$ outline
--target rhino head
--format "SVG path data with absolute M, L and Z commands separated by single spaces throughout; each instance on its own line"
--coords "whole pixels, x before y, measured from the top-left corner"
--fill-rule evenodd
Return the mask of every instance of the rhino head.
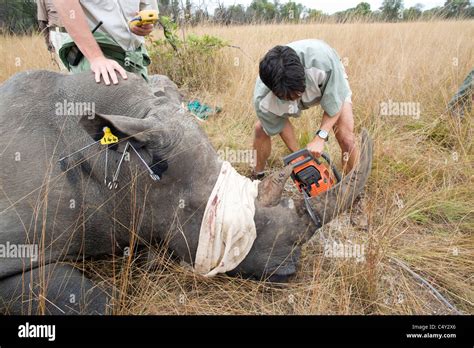
M 183 111 L 175 100 L 177 88 L 173 85 L 167 85 L 142 104 L 140 112 L 133 112 L 133 107 L 128 109 L 125 116 L 98 114 L 93 120 L 82 118 L 81 123 L 91 136 L 98 133 L 103 126 L 108 126 L 123 137 L 130 139 L 153 169 L 159 173 L 162 179 L 159 183 L 153 183 L 150 195 L 152 209 L 141 226 L 157 231 L 158 239 L 166 239 L 171 250 L 177 255 L 193 264 L 197 248 L 200 226 L 207 200 L 217 179 L 222 162 L 205 134 L 190 115 Z M 302 199 L 281 198 L 285 184 L 291 173 L 292 168 L 288 166 L 260 181 L 258 196 L 255 201 L 256 207 L 255 220 L 257 232 L 257 237 L 248 255 L 230 274 L 273 281 L 284 281 L 296 272 L 298 262 L 302 245 L 312 237 L 316 230 L 305 208 Z M 338 183 L 325 193 L 311 199 L 311 205 L 324 225 L 350 206 L 363 189 L 370 173 L 372 160 L 372 141 L 364 129 L 361 139 L 360 163 Z M 185 209 L 177 209 L 180 198 L 186 202 Z M 123 81 L 121 87 L 104 87 L 118 90 L 129 82 Z M 180 220 L 180 224 L 171 224 L 172 220 Z M 146 219 L 154 216 L 154 221 Z M 142 105 L 147 105 L 145 112 Z
M 251 250 L 245 259 L 232 273 L 240 273 L 256 278 L 280 282 L 286 280 L 296 272 L 302 245 L 310 239 L 317 230 L 304 206 L 303 199 L 294 200 L 282 197 L 284 186 L 291 173 L 292 167 L 288 166 L 268 177 L 259 184 L 259 193 L 256 203 L 256 211 L 255 220 L 257 227 L 257 237 Z M 311 199 L 311 205 L 314 213 L 318 215 L 323 224 L 328 223 L 339 214 L 350 207 L 355 199 L 363 190 L 371 171 L 373 144 L 366 130 L 363 130 L 361 140 L 361 155 L 359 164 L 338 183 L 326 192 Z

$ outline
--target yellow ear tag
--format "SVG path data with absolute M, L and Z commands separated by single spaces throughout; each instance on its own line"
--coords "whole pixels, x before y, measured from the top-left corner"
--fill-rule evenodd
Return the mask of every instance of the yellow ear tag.
M 103 129 L 104 135 L 100 140 L 100 144 L 103 145 L 108 145 L 116 143 L 118 143 L 119 139 L 114 135 L 112 133 L 109 127 L 104 127 Z

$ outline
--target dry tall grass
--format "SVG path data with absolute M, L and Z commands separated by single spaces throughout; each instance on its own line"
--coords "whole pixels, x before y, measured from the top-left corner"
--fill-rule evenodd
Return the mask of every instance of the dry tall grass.
M 223 107 L 223 111 L 203 124 L 216 148 L 250 149 L 255 118 L 251 100 L 259 60 L 272 46 L 304 38 L 321 38 L 336 48 L 345 63 L 353 93 L 353 102 L 357 129 L 368 128 L 375 141 L 374 164 L 366 195 L 369 217 L 369 228 L 364 230 L 352 227 L 346 214 L 323 228 L 322 233 L 329 240 L 363 244 L 366 249 L 366 262 L 357 262 L 353 259 L 324 257 L 321 242 L 317 238 L 306 246 L 298 276 L 289 284 L 280 286 L 222 276 L 211 279 L 198 277 L 169 257 L 162 249 L 157 248 L 149 266 L 130 258 L 88 264 L 98 279 L 115 283 L 121 291 L 118 313 L 151 314 L 389 314 L 431 314 L 450 313 L 449 309 L 391 259 L 399 259 L 426 279 L 462 313 L 473 313 L 474 298 L 473 263 L 474 200 L 473 189 L 472 113 L 461 122 L 443 115 L 447 103 L 474 63 L 474 22 L 470 21 L 389 24 L 375 23 L 247 26 L 239 27 L 203 27 L 188 29 L 199 34 L 208 33 L 222 37 L 243 50 L 227 47 L 214 66 L 203 66 L 211 83 L 205 82 L 208 88 L 190 93 L 209 103 Z M 27 69 L 55 69 L 40 37 L 26 38 L 2 37 L 0 81 L 19 71 Z M 321 110 L 313 107 L 294 123 L 302 147 L 319 126 Z M 380 116 L 380 104 L 388 101 L 420 103 L 421 116 Z M 279 166 L 286 149 L 280 140 L 276 139 L 270 165 Z M 337 145 L 332 139 L 329 146 L 334 158 L 339 157 Z M 243 174 L 248 170 L 247 165 L 236 165 Z

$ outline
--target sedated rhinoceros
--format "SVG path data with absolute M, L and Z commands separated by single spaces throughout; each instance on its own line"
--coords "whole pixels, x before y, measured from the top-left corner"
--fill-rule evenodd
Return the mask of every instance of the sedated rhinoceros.
M 193 117 L 184 111 L 180 103 L 180 95 L 175 85 L 165 77 L 153 77 L 155 90 L 134 75 L 114 86 L 97 85 L 90 74 L 66 75 L 45 71 L 18 73 L 0 86 L 0 252 L 0 305 L 2 312 L 20 314 L 50 313 L 54 314 L 103 313 L 107 312 L 109 295 L 69 264 L 75 261 L 122 252 L 134 240 L 136 245 L 148 245 L 165 240 L 171 252 L 189 263 L 193 262 L 198 244 L 200 227 L 207 201 L 219 174 L 222 161 Z M 285 168 L 260 182 L 255 203 L 255 223 L 257 236 L 245 259 L 228 274 L 281 282 L 295 273 L 301 246 L 316 232 L 302 202 L 280 197 L 291 170 Z M 311 199 L 314 210 L 325 224 L 349 206 L 363 189 L 370 172 L 372 159 L 372 142 L 363 130 L 360 165 L 327 193 Z M 74 152 L 102 138 L 104 126 L 121 139 L 127 139 L 161 180 L 153 181 L 138 157 L 132 154 L 119 174 L 119 187 L 110 190 L 104 182 L 106 166 L 110 176 L 121 158 L 124 147 L 122 142 L 112 145 L 107 152 L 108 160 L 104 161 L 104 146 L 92 146 L 58 163 L 58 159 Z M 21 246 L 34 250 L 26 257 L 19 254 Z M 87 112 L 78 112 L 69 105 L 91 107 Z

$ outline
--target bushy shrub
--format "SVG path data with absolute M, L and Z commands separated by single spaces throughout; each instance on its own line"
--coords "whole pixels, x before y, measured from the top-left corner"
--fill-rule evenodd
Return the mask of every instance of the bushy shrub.
M 157 40 L 148 39 L 148 51 L 152 59 L 152 63 L 149 69 L 150 73 L 164 74 L 171 78 L 178 86 L 188 88 L 192 90 L 203 89 L 208 89 L 215 84 L 216 65 L 221 62 L 220 56 L 222 48 L 228 46 L 228 43 L 219 37 L 208 35 L 199 36 L 192 34 L 187 35 L 182 39 L 178 33 L 178 26 L 167 17 L 161 17 L 160 22 L 163 28 L 165 38 Z

